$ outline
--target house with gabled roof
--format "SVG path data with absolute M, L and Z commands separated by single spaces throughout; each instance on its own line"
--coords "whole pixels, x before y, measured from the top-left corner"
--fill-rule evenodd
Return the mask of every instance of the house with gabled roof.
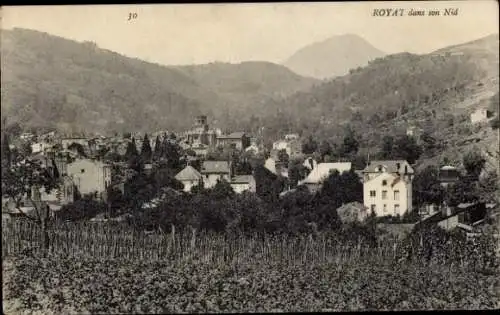
M 201 169 L 201 174 L 203 179 L 204 187 L 206 189 L 214 187 L 217 183 L 217 182 L 221 180 L 225 180 L 229 183 L 231 180 L 231 164 L 227 161 L 203 161 Z
M 238 150 L 243 150 L 249 146 L 250 146 L 250 137 L 244 132 L 233 132 L 233 133 L 226 135 L 219 135 L 216 140 L 217 146 L 219 146 L 223 147 L 227 145 L 233 147 Z
M 363 185 L 364 205 L 378 216 L 386 216 L 390 215 L 395 216 L 399 215 L 401 216 L 408 212 L 412 211 L 412 183 L 414 171 L 406 160 L 384 160 L 382 161 L 373 161 L 367 165 L 363 171 Z
M 177 174 L 175 175 L 175 179 L 184 184 L 184 188 L 182 189 L 186 192 L 190 192 L 192 188 L 192 187 L 196 186 L 200 184 L 202 180 L 202 174 L 199 172 L 193 167 L 189 165 L 186 166 L 186 167 Z
M 298 183 L 298 185 L 306 185 L 311 192 L 315 192 L 321 189 L 323 182 L 327 179 L 330 174 L 336 170 L 340 173 L 350 170 L 352 166 L 351 162 L 338 162 L 334 163 L 320 163 L 315 166 L 311 171 L 306 178 Z
M 245 191 L 252 192 L 256 192 L 256 183 L 255 179 L 253 175 L 237 175 L 232 178 L 230 184 L 233 190 L 237 193 L 241 193 Z

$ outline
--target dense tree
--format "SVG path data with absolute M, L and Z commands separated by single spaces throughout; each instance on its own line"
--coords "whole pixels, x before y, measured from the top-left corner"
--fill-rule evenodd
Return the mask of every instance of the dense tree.
M 382 145 L 379 154 L 381 159 L 391 159 L 393 156 L 394 142 L 394 138 L 391 136 L 385 135 L 382 140 Z
M 367 165 L 367 158 L 365 155 L 361 154 L 357 154 L 352 160 L 352 168 L 355 170 L 363 170 Z
M 423 152 L 427 154 L 429 156 L 433 155 L 436 149 L 439 149 L 439 145 L 436 139 L 429 134 L 428 132 L 425 132 L 421 135 L 420 140 L 421 138 Z
M 6 167 L 10 167 L 11 163 L 11 157 L 12 159 L 11 153 L 8 135 L 4 132 L 1 137 L 1 160 L 2 170 Z
M 136 159 L 139 155 L 137 149 L 135 141 L 135 138 L 131 138 L 133 139 L 129 142 L 128 142 L 125 155 L 125 158 L 129 161 Z
M 342 174 L 335 170 L 329 176 L 325 181 L 319 195 L 322 204 L 329 204 L 335 209 L 336 209 L 346 203 L 357 201 L 362 203 L 363 197 L 363 186 L 358 175 L 351 168 L 351 170 Z
M 152 178 L 154 183 L 155 190 L 158 192 L 163 188 L 169 187 L 174 189 L 179 190 L 183 189 L 183 184 L 175 179 L 176 174 L 173 170 L 168 167 L 166 163 L 159 163 L 154 169 L 152 174 Z
M 81 199 L 77 200 L 72 203 L 65 205 L 58 211 L 55 216 L 57 219 L 66 221 L 67 220 L 73 221 L 88 220 L 95 217 L 97 215 L 107 213 L 108 207 L 105 203 L 96 200 L 90 196 L 86 196 Z
M 268 202 L 274 202 L 278 199 L 279 193 L 283 190 L 284 184 L 282 180 L 263 166 L 260 165 L 255 168 L 254 174 L 256 182 L 256 191 L 257 195 L 263 199 Z
M 395 159 L 403 159 L 407 161 L 411 164 L 414 164 L 422 154 L 422 149 L 417 143 L 414 137 L 405 135 L 400 137 L 395 141 L 393 149 L 393 155 Z
M 464 155 L 463 160 L 463 165 L 466 170 L 467 174 L 468 175 L 473 179 L 478 179 L 479 176 L 484 167 L 486 160 L 482 155 L 479 150 L 473 150 Z
M 349 125 L 346 129 L 346 133 L 343 139 L 342 146 L 342 153 L 344 156 L 348 156 L 352 154 L 356 154 L 358 151 L 359 147 L 359 143 L 356 137 L 356 135 L 350 126 Z
M 327 154 L 328 155 L 331 156 L 333 152 L 332 151 L 332 147 L 328 141 L 324 140 L 320 143 L 319 150 L 321 157 L 323 160 Z
M 2 196 L 10 199 L 14 201 L 15 208 L 25 217 L 41 226 L 42 232 L 42 244 L 45 254 L 49 247 L 48 228 L 50 210 L 48 205 L 40 199 L 41 189 L 47 194 L 58 187 L 59 183 L 58 173 L 54 171 L 53 166 L 47 166 L 38 161 L 33 161 L 29 159 L 25 159 L 23 163 L 12 164 L 11 167 L 2 172 Z M 21 207 L 21 202 L 25 197 L 33 207 L 33 211 L 29 213 L 24 212 Z
M 412 184 L 413 196 L 413 202 L 416 207 L 420 207 L 427 204 L 433 204 L 440 205 L 444 199 L 444 190 L 441 185 L 438 179 L 439 172 L 437 167 L 433 166 L 429 166 L 423 170 L 416 173 Z
M 216 184 L 209 192 L 209 196 L 217 200 L 220 199 L 231 198 L 235 196 L 235 193 L 232 188 L 230 184 L 225 180 L 218 180 Z
M 129 206 L 133 211 L 137 211 L 141 209 L 143 204 L 148 201 L 152 199 L 159 192 L 156 188 L 154 178 L 146 175 L 142 172 L 136 172 L 125 184 L 125 195 Z
M 144 163 L 146 163 L 150 161 L 152 157 L 152 150 L 150 144 L 149 138 L 147 134 L 147 132 L 144 136 L 142 143 L 141 152 L 140 151 L 141 158 Z
M 285 149 L 281 149 L 278 153 L 278 160 L 286 165 L 288 165 L 289 161 L 289 156 L 286 150 Z
M 153 155 L 154 160 L 158 160 L 163 154 L 163 147 L 161 142 L 160 137 L 161 136 L 157 135 L 154 146 Z
M 299 162 L 301 161 L 294 161 L 289 164 L 288 173 L 288 182 L 291 189 L 295 188 L 300 180 L 303 180 L 308 174 L 309 169 L 304 166 Z
M 310 154 L 314 153 L 317 149 L 317 144 L 312 135 L 307 138 L 307 139 L 302 145 L 302 152 L 305 154 Z
M 165 140 L 163 144 L 164 145 L 165 157 L 167 160 L 167 165 L 168 167 L 176 172 L 178 172 L 181 170 L 182 166 L 180 159 L 181 157 L 181 149 L 179 145 L 171 142 L 167 140 Z
M 479 200 L 479 195 L 478 190 L 477 183 L 468 177 L 463 177 L 458 182 L 454 183 L 447 187 L 445 194 L 445 200 L 447 205 L 454 207 L 461 203 L 466 203 L 475 202 Z
M 68 146 L 68 150 L 74 151 L 75 152 L 81 157 L 85 157 L 87 156 L 84 148 L 80 143 L 73 142 Z
M 21 156 L 26 157 L 30 156 L 32 153 L 32 149 L 31 144 L 27 141 L 22 141 L 20 145 L 19 144 L 18 152 Z

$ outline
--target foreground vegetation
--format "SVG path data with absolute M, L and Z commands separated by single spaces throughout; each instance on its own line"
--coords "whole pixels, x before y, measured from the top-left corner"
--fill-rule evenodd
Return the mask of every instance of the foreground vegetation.
M 229 312 L 406 310 L 433 309 L 488 309 L 497 307 L 498 263 L 495 253 L 495 240 L 485 235 L 470 239 L 458 234 L 451 234 L 435 228 L 416 231 L 404 240 L 391 239 L 379 240 L 373 243 L 361 238 L 353 237 L 355 226 L 345 227 L 335 232 L 296 236 L 260 234 L 250 236 L 213 233 L 140 232 L 122 223 L 109 224 L 97 223 L 67 223 L 49 227 L 50 251 L 42 258 L 39 234 L 41 230 L 37 224 L 25 220 L 4 224 L 2 231 L 2 242 L 5 278 L 4 309 L 16 313 L 24 310 L 39 311 L 43 313 L 114 313 Z
M 62 313 L 72 312 L 85 313 L 135 313 L 249 312 L 260 311 L 265 312 L 395 310 L 450 309 L 490 309 L 498 307 L 495 289 L 498 285 L 498 279 L 494 275 L 439 265 L 429 267 L 421 265 L 407 264 L 389 266 L 370 262 L 351 264 L 321 263 L 309 263 L 283 266 L 266 262 L 240 265 L 202 264 L 195 261 L 187 261 L 177 267 L 167 262 L 157 262 L 89 259 L 81 260 L 54 258 L 43 259 L 23 256 L 14 258 L 12 262 L 15 266 L 8 284 L 9 291 L 5 296 L 14 310 L 27 309 L 35 311 Z

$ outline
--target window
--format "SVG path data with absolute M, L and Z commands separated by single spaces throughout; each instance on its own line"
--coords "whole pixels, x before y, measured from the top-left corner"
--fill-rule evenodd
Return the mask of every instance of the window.
M 84 173 L 85 171 L 85 169 L 81 169 L 81 173 Z
M 388 212 L 387 211 L 387 205 L 385 204 L 384 203 L 383 208 L 384 213 Z
M 375 190 L 371 190 L 370 193 L 370 197 L 376 197 L 376 191 Z
M 385 180 L 383 180 L 382 183 L 383 186 L 386 186 L 387 185 L 387 181 Z
M 394 200 L 399 200 L 400 197 L 398 196 L 400 195 L 399 190 L 395 190 L 394 193 Z
M 400 214 L 400 208 L 399 204 L 395 204 L 394 207 L 394 215 L 396 215 Z
M 382 192 L 382 198 L 383 200 L 387 199 L 387 192 L 388 191 L 384 190 Z

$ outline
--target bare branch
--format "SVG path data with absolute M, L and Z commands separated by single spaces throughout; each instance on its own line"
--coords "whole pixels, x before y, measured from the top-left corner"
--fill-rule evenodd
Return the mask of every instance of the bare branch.
M 28 199 L 32 204 L 35 209 L 35 213 L 37 214 L 38 221 L 40 222 L 42 221 L 41 214 L 41 210 L 39 210 L 37 205 L 33 200 L 31 196 L 29 196 Z

